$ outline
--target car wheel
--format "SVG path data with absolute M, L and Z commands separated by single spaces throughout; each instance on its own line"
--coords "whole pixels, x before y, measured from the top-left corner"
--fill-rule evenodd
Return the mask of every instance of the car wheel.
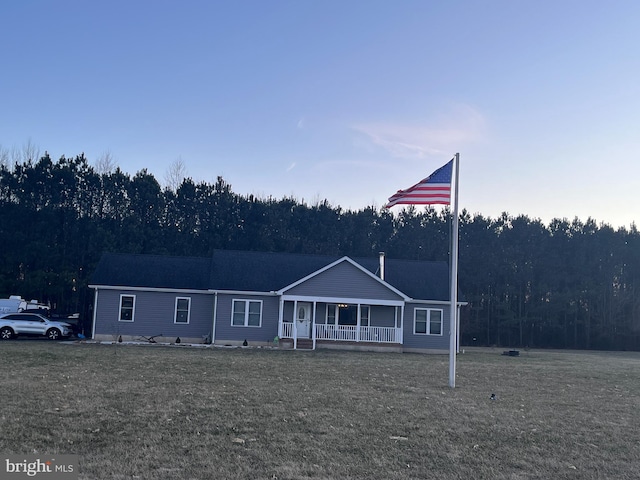
M 60 338 L 61 334 L 61 333 L 58 329 L 54 328 L 52 328 L 48 330 L 46 334 L 47 336 L 50 340 L 56 340 Z
M 7 340 L 13 338 L 14 334 L 11 328 L 7 327 L 3 327 L 0 331 L 0 339 L 5 340 Z

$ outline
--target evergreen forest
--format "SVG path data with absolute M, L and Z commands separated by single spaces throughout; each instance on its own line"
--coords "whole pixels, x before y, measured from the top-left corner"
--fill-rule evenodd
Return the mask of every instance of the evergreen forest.
M 210 256 L 214 249 L 249 250 L 370 257 L 384 251 L 389 258 L 449 261 L 451 215 L 449 209 L 407 208 L 393 213 L 375 206 L 352 212 L 319 200 L 312 204 L 293 198 L 258 198 L 234 193 L 231 186 L 220 176 L 215 183 L 195 182 L 188 177 L 165 189 L 146 169 L 131 176 L 118 168 L 97 171 L 83 155 L 54 161 L 46 154 L 37 160 L 0 163 L 0 299 L 15 295 L 50 303 L 56 312 L 78 313 L 90 320 L 94 292 L 87 287 L 91 275 L 103 252 L 190 256 Z M 459 219 L 459 287 L 466 303 L 461 316 L 461 344 L 505 347 L 640 350 L 640 235 L 635 226 L 615 229 L 592 219 L 553 219 L 548 225 L 525 215 L 512 216 L 505 212 L 496 219 L 462 210 Z

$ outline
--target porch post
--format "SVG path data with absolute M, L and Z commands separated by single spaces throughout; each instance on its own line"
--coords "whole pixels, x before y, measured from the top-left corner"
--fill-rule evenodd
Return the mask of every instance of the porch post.
M 356 337 L 356 342 L 360 342 L 361 330 L 361 306 L 358 302 L 357 307 L 357 316 Z
M 312 322 L 312 349 L 315 350 L 316 346 L 316 302 L 315 299 L 313 303 Z
M 404 304 L 400 307 L 400 322 L 399 339 L 399 343 L 402 344 L 403 344 L 403 330 L 404 308 L 405 307 Z
M 394 339 L 396 343 L 399 343 L 398 332 L 398 306 L 394 306 Z
M 284 301 L 282 297 L 280 297 L 279 302 L 279 308 L 278 321 L 279 319 L 278 328 L 278 336 L 281 340 L 283 333 L 283 317 L 284 305 Z
M 297 307 L 298 301 L 296 300 L 294 301 L 293 322 L 293 346 L 294 350 L 297 349 Z

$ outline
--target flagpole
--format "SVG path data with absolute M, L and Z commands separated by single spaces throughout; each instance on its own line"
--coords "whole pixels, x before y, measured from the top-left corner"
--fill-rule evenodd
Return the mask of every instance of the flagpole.
M 384 208 L 390 208 L 399 204 L 419 205 L 440 204 L 451 205 L 452 217 L 450 260 L 450 312 L 449 316 L 450 338 L 449 387 L 455 388 L 456 357 L 458 344 L 458 325 L 457 296 L 458 290 L 457 286 L 458 268 L 458 190 L 459 168 L 459 153 L 455 153 L 455 157 L 421 181 L 406 190 L 398 190 L 396 194 L 391 196 Z
M 459 153 L 456 153 L 454 164 L 454 193 L 452 215 L 451 263 L 451 271 L 450 278 L 451 282 L 450 289 L 450 341 L 449 364 L 449 387 L 455 388 L 456 365 L 457 343 L 457 306 L 458 246 L 458 189 L 459 167 Z

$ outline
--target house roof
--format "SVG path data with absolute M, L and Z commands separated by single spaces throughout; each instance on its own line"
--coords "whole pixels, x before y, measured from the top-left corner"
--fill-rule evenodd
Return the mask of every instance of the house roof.
M 337 260 L 339 256 L 331 256 L 261 252 L 222 250 L 215 250 L 213 256 L 213 265 L 211 282 L 214 288 L 223 290 L 274 291 L 281 289 Z
M 205 258 L 126 254 L 105 253 L 100 260 L 90 280 L 90 285 L 159 288 L 205 290 L 210 289 L 211 258 Z
M 450 274 L 448 264 L 443 262 L 404 260 L 393 259 L 386 257 L 385 262 L 385 281 L 393 286 L 398 290 L 415 299 L 449 301 L 449 282 Z M 379 274 L 379 258 L 354 258 L 355 261 L 373 273 Z
M 338 256 L 220 250 L 215 250 L 211 258 L 121 254 L 108 253 L 103 255 L 89 283 L 96 286 L 120 286 L 204 290 L 227 290 L 261 292 L 270 292 L 280 290 L 342 258 Z M 435 262 L 404 260 L 385 258 L 385 282 L 413 299 L 448 301 L 449 271 L 446 262 Z M 380 262 L 378 257 L 349 257 L 355 262 L 375 275 L 379 275 Z

